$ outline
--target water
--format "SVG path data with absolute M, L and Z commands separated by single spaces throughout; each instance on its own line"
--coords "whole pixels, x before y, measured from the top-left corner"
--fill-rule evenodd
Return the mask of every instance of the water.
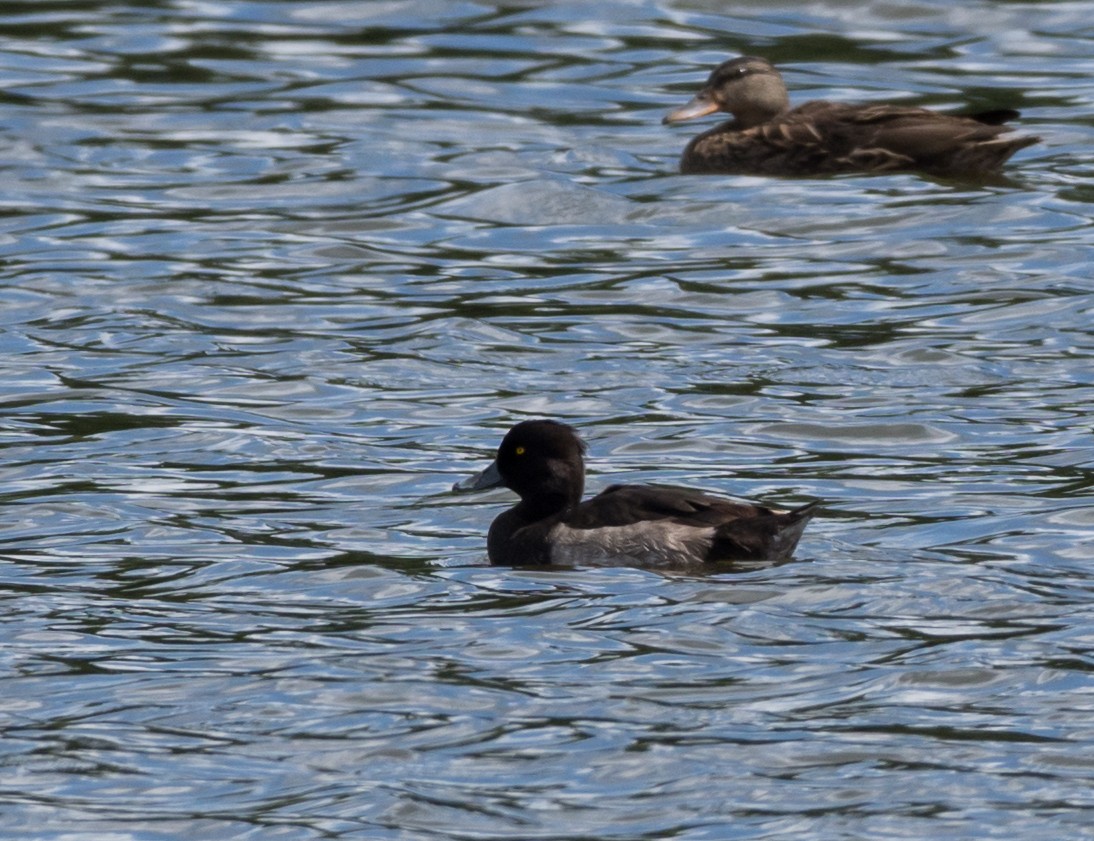
M 1094 838 L 1094 667 L 1090 418 L 1094 407 L 1089 4 L 1060 2 L 734 4 L 676 1 L 489 5 L 487 2 L 7 3 L 0 15 L 0 152 L 5 206 L 0 222 L 1 586 L 0 837 L 16 839 L 784 839 Z M 528 415 L 569 419 L 590 440 L 592 488 L 617 480 L 677 482 L 782 505 L 824 499 L 791 564 L 694 576 L 621 568 L 516 571 L 485 566 L 485 531 L 509 495 L 452 496 L 451 482 L 485 465 L 506 427 Z M 690 95 L 716 61 L 739 51 L 764 54 L 784 67 L 794 98 L 903 99 L 940 107 L 1017 107 L 1043 143 L 1019 153 L 1002 184 L 956 184 L 908 175 L 810 180 L 675 176 L 676 156 L 699 126 L 662 127 L 661 114 Z

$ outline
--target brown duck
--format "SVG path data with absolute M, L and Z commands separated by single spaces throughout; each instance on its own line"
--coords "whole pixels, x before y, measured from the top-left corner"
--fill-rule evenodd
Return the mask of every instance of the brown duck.
M 1039 137 L 1007 135 L 1011 128 L 1003 124 L 1020 116 L 1017 111 L 1002 109 L 964 116 L 945 114 L 921 108 L 887 104 L 848 104 L 814 100 L 791 110 L 784 80 L 771 63 L 761 57 L 742 56 L 725 62 L 713 71 L 702 90 L 687 104 L 669 113 L 662 122 L 672 123 L 723 111 L 735 117 L 695 137 L 684 150 L 680 167 L 683 173 L 725 173 L 771 175 L 813 175 L 853 172 L 874 173 L 912 171 L 951 177 L 985 176 L 996 172 L 1016 151 L 1039 141 Z

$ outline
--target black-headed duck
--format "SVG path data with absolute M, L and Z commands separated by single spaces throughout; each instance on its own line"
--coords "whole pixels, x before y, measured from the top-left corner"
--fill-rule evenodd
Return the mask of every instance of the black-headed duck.
M 718 173 L 803 176 L 853 172 L 870 173 L 913 171 L 948 177 L 974 177 L 994 174 L 1016 151 L 1039 141 L 1039 137 L 1007 135 L 1011 128 L 1003 124 L 1020 116 L 1016 110 L 998 110 L 963 116 L 945 114 L 922 108 L 888 104 L 849 104 L 814 100 L 791 110 L 784 80 L 771 63 L 761 57 L 743 56 L 722 63 L 710 75 L 703 89 L 688 103 L 665 116 L 664 123 L 688 120 L 722 110 L 735 117 L 693 138 L 683 153 L 680 168 L 683 173 Z
M 572 426 L 552 420 L 531 420 L 518 423 L 505 435 L 494 462 L 477 475 L 456 484 L 453 490 L 477 490 L 504 485 L 520 497 L 520 503 L 496 517 L 489 530 L 487 544 L 490 563 L 504 565 L 631 563 L 655 567 L 679 567 L 708 562 L 744 560 L 780 560 L 789 558 L 819 503 L 814 502 L 789 512 L 715 497 L 697 491 L 667 486 L 615 485 L 582 502 L 585 475 L 584 444 Z

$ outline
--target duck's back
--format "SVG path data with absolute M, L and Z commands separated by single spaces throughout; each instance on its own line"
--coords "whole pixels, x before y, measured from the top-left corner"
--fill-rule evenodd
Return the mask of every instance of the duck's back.
M 631 557 L 645 564 L 670 566 L 719 560 L 780 559 L 790 556 L 813 512 L 809 508 L 788 512 L 712 497 L 698 491 L 673 487 L 637 485 L 613 485 L 571 510 L 550 529 L 552 563 L 587 562 L 595 555 L 606 558 Z
M 1017 112 L 997 111 L 971 116 L 948 115 L 925 109 L 884 104 L 858 105 L 815 100 L 750 128 L 741 128 L 732 120 L 694 138 L 685 150 L 681 165 L 681 171 L 773 175 L 804 175 L 849 172 L 886 172 L 915 170 L 938 174 L 973 175 L 996 171 L 1015 151 L 1038 141 L 1034 136 L 1005 136 L 1010 129 L 1002 123 L 1017 116 Z

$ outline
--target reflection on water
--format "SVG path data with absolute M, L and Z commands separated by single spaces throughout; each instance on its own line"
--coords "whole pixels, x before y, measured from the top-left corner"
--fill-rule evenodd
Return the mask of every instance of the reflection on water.
M 1091 794 L 1090 731 L 1091 355 L 1088 11 L 1083 4 L 737 4 L 681 2 L 493 6 L 453 3 L 9 4 L 0 14 L 5 212 L 0 219 L 4 625 L 2 835 L 33 837 L 490 838 L 1086 838 Z M 825 499 L 792 564 L 700 577 L 630 569 L 504 570 L 485 566 L 485 529 L 509 496 L 453 497 L 447 488 L 490 453 L 504 428 L 532 414 L 570 419 L 590 442 L 592 488 L 620 479 L 682 483 L 761 500 Z M 801 180 L 676 176 L 676 160 L 692 131 L 661 127 L 660 116 L 728 53 L 762 53 L 783 66 L 794 97 L 905 100 L 941 108 L 1016 107 L 1043 143 L 1019 154 L 1001 185 L 954 184 L 909 176 Z

